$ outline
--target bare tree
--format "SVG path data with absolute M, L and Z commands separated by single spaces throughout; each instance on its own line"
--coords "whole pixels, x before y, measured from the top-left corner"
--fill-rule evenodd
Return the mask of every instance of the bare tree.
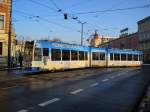
M 64 42 L 59 38 L 55 38 L 57 37 L 54 38 L 50 41 L 55 42 Z

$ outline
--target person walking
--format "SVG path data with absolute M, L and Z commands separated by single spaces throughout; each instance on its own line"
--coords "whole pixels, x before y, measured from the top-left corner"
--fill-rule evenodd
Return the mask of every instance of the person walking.
M 21 53 L 19 55 L 19 63 L 21 68 L 23 64 L 22 65 L 23 59 L 23 57 Z

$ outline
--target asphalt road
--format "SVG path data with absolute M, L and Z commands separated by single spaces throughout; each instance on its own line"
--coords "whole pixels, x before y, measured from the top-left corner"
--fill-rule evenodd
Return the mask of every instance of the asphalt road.
M 145 89 L 149 83 L 150 81 L 150 67 L 145 67 L 140 69 L 138 68 L 123 68 L 118 70 L 114 72 L 105 73 L 100 75 L 93 75 L 89 77 L 85 77 L 77 80 L 67 81 L 56 86 L 51 87 L 47 88 L 47 83 L 42 84 L 41 82 L 42 89 L 35 89 L 36 87 L 34 84 L 34 89 L 29 86 L 30 85 L 23 86 L 6 91 L 5 90 L 5 94 L 0 96 L 0 106 L 1 112 L 133 112 Z

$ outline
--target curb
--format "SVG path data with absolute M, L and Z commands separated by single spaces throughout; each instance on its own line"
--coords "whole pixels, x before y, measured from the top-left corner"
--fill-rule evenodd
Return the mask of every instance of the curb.
M 137 110 L 134 112 L 150 112 L 150 85 L 148 85 L 145 90 L 143 94 L 143 96 L 139 102 L 138 105 Z
M 25 67 L 17 67 L 15 68 L 0 68 L 0 71 L 7 71 L 16 70 L 25 69 Z

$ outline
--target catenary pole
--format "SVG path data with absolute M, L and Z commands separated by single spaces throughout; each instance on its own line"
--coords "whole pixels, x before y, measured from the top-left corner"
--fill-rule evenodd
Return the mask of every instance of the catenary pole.
M 10 8 L 9 6 L 10 10 L 9 18 L 10 16 L 9 21 L 9 25 L 8 38 L 8 68 L 12 67 L 11 66 L 11 40 L 12 42 L 11 36 L 12 22 L 12 4 L 13 0 L 10 0 Z
M 81 45 L 83 45 L 83 34 L 84 24 L 86 24 L 86 22 L 79 22 L 81 25 Z

